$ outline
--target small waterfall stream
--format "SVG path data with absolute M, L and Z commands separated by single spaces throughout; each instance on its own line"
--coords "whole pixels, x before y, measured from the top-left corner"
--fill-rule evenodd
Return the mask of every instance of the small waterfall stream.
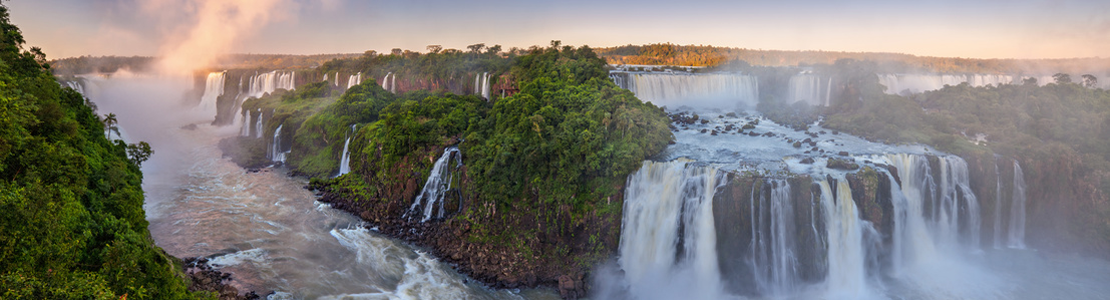
M 1018 249 L 1025 249 L 1025 244 L 1024 240 L 1025 236 L 1025 201 L 1026 203 L 1024 175 L 1019 163 L 1015 160 L 1013 164 L 1014 168 L 1013 189 L 1013 193 L 1011 205 L 1011 210 L 1009 231 L 1007 247 Z

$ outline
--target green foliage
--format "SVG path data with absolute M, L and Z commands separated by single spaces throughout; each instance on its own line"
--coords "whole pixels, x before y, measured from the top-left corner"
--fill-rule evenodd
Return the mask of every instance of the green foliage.
M 466 135 L 463 151 L 468 157 L 469 175 L 476 180 L 479 193 L 502 204 L 520 197 L 539 197 L 547 203 L 571 204 L 575 208 L 584 208 L 581 204 L 591 203 L 612 195 L 625 176 L 635 170 L 643 159 L 662 150 L 673 137 L 667 128 L 668 120 L 662 110 L 652 105 L 642 103 L 629 92 L 616 86 L 606 78 L 603 62 L 587 47 L 559 49 L 556 42 L 552 47 L 533 51 L 530 55 L 520 57 L 514 68 L 514 77 L 520 78 L 521 93 L 495 103 L 487 117 Z
M 0 212 L 0 271 L 0 299 L 117 299 L 123 296 L 140 299 L 171 299 L 190 298 L 182 278 L 174 274 L 175 262 L 151 241 L 142 207 L 141 175 L 138 165 L 150 155 L 149 146 L 144 143 L 128 146 L 122 142 L 112 143 L 105 138 L 105 123 L 86 105 L 83 97 L 71 89 L 63 89 L 50 74 L 41 52 L 34 48 L 29 51 L 22 51 L 23 39 L 18 29 L 9 22 L 7 8 L 0 5 L 0 130 Z M 130 161 L 128 155 L 129 147 L 134 147 Z

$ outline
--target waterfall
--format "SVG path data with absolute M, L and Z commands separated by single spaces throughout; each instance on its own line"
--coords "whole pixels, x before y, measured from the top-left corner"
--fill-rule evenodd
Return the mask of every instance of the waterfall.
M 396 74 L 392 74 L 391 78 L 390 87 L 389 91 L 392 93 L 396 93 Z
M 874 234 L 874 230 L 869 223 L 859 219 L 859 213 L 851 194 L 851 189 L 846 179 L 842 177 L 836 179 L 837 188 L 834 194 L 828 180 L 818 180 L 821 192 L 821 204 L 825 213 L 828 249 L 828 275 L 825 281 L 832 298 L 863 298 L 870 293 L 867 281 L 866 252 L 864 234 Z
M 906 265 L 915 265 L 932 261 L 936 256 L 936 250 L 934 238 L 929 232 L 929 226 L 926 220 L 926 203 L 931 201 L 936 193 L 936 185 L 933 179 L 927 158 L 919 155 L 903 154 L 889 154 L 887 158 L 897 170 L 898 176 L 901 180 L 900 186 L 891 174 L 887 174 L 892 186 L 890 191 L 894 211 L 894 227 L 892 237 L 893 242 L 892 257 L 892 265 L 894 273 L 898 275 Z
M 285 155 L 289 152 L 282 151 L 281 142 L 281 135 L 283 124 L 280 124 L 278 128 L 274 132 L 272 141 L 271 146 L 268 152 L 268 158 L 270 158 L 272 162 L 278 162 L 285 163 Z
M 786 180 L 775 180 L 765 183 L 771 186 L 771 192 L 769 197 L 755 197 L 755 187 L 750 202 L 752 236 L 751 247 L 751 261 L 757 287 L 763 295 L 784 295 L 795 290 L 799 265 L 796 253 L 796 243 L 798 239 L 793 202 L 789 195 L 790 185 Z M 812 227 L 816 236 L 816 227 Z
M 263 116 L 261 108 L 259 108 L 258 111 L 258 115 L 256 119 L 255 128 L 255 138 L 262 138 L 263 132 Z
M 476 73 L 475 75 L 474 84 L 473 94 L 478 95 L 482 94 L 481 93 L 481 88 L 480 83 L 481 75 Z
M 955 86 L 965 82 L 974 87 L 993 86 L 997 86 L 1005 84 L 1020 84 L 1023 82 L 1019 79 L 1030 78 L 1010 75 L 986 74 L 958 74 L 954 75 L 948 74 L 877 74 L 880 83 L 887 88 L 885 92 L 889 94 L 918 93 L 940 89 L 947 85 Z M 1054 81 L 1051 76 L 1041 76 L 1039 77 L 1033 77 L 1038 79 L 1038 84 L 1043 86 Z
M 329 79 L 328 74 L 325 73 L 323 76 L 323 80 L 321 80 L 325 82 L 329 81 Z
M 425 222 L 433 217 L 440 218 L 444 217 L 444 212 L 443 203 L 447 194 L 452 188 L 455 173 L 462 165 L 460 150 L 456 147 L 452 146 L 445 149 L 443 154 L 435 163 L 424 186 L 410 208 L 411 212 L 417 212 L 423 203 L 423 209 L 421 222 Z M 455 162 L 454 171 L 449 164 L 452 160 Z M 438 213 L 435 211 L 438 203 Z
M 226 70 L 222 72 L 210 72 L 207 77 L 205 91 L 201 98 L 201 101 L 198 107 L 203 111 L 212 113 L 213 115 L 216 113 L 218 96 L 223 96 Z
M 1025 244 L 1024 240 L 1025 236 L 1025 204 L 1026 200 L 1024 176 L 1019 163 L 1014 159 L 1014 178 L 1009 231 L 1008 247 L 1016 249 L 1025 249 Z
M 245 137 L 249 137 L 250 135 L 250 126 L 251 124 L 250 119 L 251 115 L 249 111 L 247 110 L 243 110 L 242 113 L 242 127 L 240 132 L 240 136 Z
M 657 105 L 678 107 L 683 105 L 714 108 L 731 108 L 742 107 L 753 108 L 758 102 L 759 96 L 758 81 L 756 77 L 748 75 L 719 73 L 715 74 L 673 74 L 651 73 L 628 73 L 628 88 L 639 98 L 644 101 L 650 101 Z
M 385 77 L 382 78 L 382 89 L 388 91 L 393 92 L 393 89 L 391 89 L 390 82 L 390 76 L 393 76 L 393 72 L 389 72 L 385 73 Z M 394 82 L 392 87 L 396 89 L 396 83 Z M 394 76 L 394 81 L 396 81 L 396 76 Z
M 829 106 L 829 95 L 831 92 L 831 86 L 832 82 L 831 78 L 823 78 L 814 74 L 799 74 L 791 77 L 789 81 L 787 101 L 791 104 L 799 102 L 803 102 L 813 106 Z
M 951 245 L 956 245 L 960 235 L 960 216 L 961 200 L 966 211 L 963 215 L 966 219 L 968 244 L 974 249 L 978 250 L 980 239 L 980 213 L 977 199 L 970 187 L 969 180 L 969 175 L 966 163 L 963 159 L 955 156 L 946 156 L 940 159 L 941 179 L 940 191 L 941 198 L 936 204 L 940 215 L 937 221 L 941 241 L 945 241 Z
M 482 76 L 483 76 L 482 89 L 482 97 L 488 100 L 490 96 L 489 76 L 488 72 L 484 72 Z
M 709 299 L 718 298 L 722 291 L 716 245 L 712 200 L 722 176 L 716 168 L 697 166 L 682 160 L 669 162 L 644 162 L 642 167 L 627 179 L 618 263 L 625 271 L 633 297 L 641 299 L 672 299 L 676 298 Z M 683 251 L 680 258 L 678 251 L 680 247 Z
M 361 72 L 359 72 L 355 75 L 351 75 L 348 80 L 347 89 L 349 89 L 352 87 L 361 83 Z
M 339 86 L 339 73 L 338 70 L 335 74 L 334 79 L 334 84 L 335 86 Z
M 357 124 L 351 124 L 351 134 L 347 138 L 344 144 L 342 152 L 343 153 L 340 162 L 340 168 L 337 177 L 346 174 L 350 172 L 350 165 L 349 167 L 350 159 L 349 144 L 352 138 L 356 132 L 356 128 Z
M 295 72 L 286 72 L 272 71 L 270 72 L 257 74 L 250 77 L 247 94 L 246 97 L 260 98 L 266 94 L 272 93 L 279 89 L 288 90 L 295 90 Z
M 993 248 L 998 249 L 1002 249 L 1002 238 L 1001 233 L 1002 227 L 1001 223 L 1002 201 L 1002 187 L 1000 174 L 996 159 L 994 166 L 994 168 L 996 179 L 996 197 L 994 205 L 993 228 L 993 232 L 994 236 L 993 241 Z

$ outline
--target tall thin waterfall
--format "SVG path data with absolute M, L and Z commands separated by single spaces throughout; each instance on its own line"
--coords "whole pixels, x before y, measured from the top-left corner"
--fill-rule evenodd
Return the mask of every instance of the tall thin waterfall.
M 337 71 L 333 79 L 334 80 L 334 84 L 335 86 L 339 86 L 339 72 Z
M 762 184 L 771 185 L 771 192 L 769 197 L 756 197 L 754 187 L 750 202 L 752 239 L 751 244 L 751 263 L 757 287 L 761 293 L 771 295 L 784 295 L 795 290 L 799 266 L 796 253 L 798 239 L 793 201 L 790 197 L 790 186 L 787 180 L 773 180 Z
M 321 81 L 327 82 L 329 81 L 329 77 L 327 73 L 323 74 L 323 80 Z
M 255 121 L 255 138 L 262 138 L 263 132 L 263 116 L 261 108 L 259 108 L 258 111 L 258 115 Z
M 381 84 L 382 88 L 392 93 L 396 93 L 396 81 L 395 74 L 389 71 L 383 78 Z
M 640 169 L 629 177 L 626 189 L 619 254 L 619 263 L 626 273 L 634 297 L 641 299 L 671 299 L 682 296 L 694 299 L 716 299 L 722 291 L 720 273 L 718 267 L 712 200 L 719 182 L 723 182 L 721 174 L 716 168 L 696 166 L 686 161 L 658 162 L 646 161 Z M 678 257 L 679 246 L 683 251 L 683 255 Z M 668 294 L 679 290 L 680 294 Z
M 994 165 L 994 169 L 996 178 L 996 197 L 994 205 L 994 213 L 993 220 L 994 224 L 993 229 L 993 248 L 997 249 L 1001 249 L 1003 246 L 1001 231 L 1002 233 L 1002 189 L 1000 173 L 996 160 Z
M 355 134 L 357 124 L 351 124 L 351 133 L 347 138 L 344 144 L 342 155 L 340 162 L 340 166 L 339 171 L 337 176 L 341 176 L 350 172 L 350 159 L 349 144 L 352 138 Z
M 482 76 L 483 76 L 482 87 L 482 97 L 486 99 L 490 99 L 490 91 L 489 78 L 489 74 L 488 72 L 484 72 Z
M 247 110 L 243 110 L 242 113 L 242 127 L 240 132 L 240 136 L 245 137 L 249 137 L 250 135 L 251 121 L 251 115 L 249 111 Z
M 202 111 L 215 113 L 217 108 L 217 101 L 218 97 L 223 95 L 224 89 L 226 71 L 209 73 L 207 77 L 205 91 L 201 98 L 201 101 L 199 107 Z
M 1025 204 L 1026 200 L 1024 176 L 1019 163 L 1014 159 L 1014 173 L 1013 196 L 1011 204 L 1011 210 L 1008 245 L 1009 248 L 1021 249 L 1025 249 Z
M 281 140 L 281 135 L 283 124 L 282 124 L 275 130 L 272 141 L 271 146 L 268 152 L 270 158 L 272 162 L 285 162 L 285 156 L 287 152 L 282 151 Z
M 826 281 L 830 295 L 834 298 L 861 298 L 871 293 L 867 281 L 866 251 L 864 240 L 864 235 L 869 232 L 875 232 L 871 225 L 859 219 L 859 213 L 851 194 L 851 189 L 846 179 L 842 177 L 835 180 L 837 185 L 835 194 L 827 180 L 818 180 L 821 192 L 821 204 L 825 213 L 828 249 L 828 274 Z
M 684 105 L 717 108 L 754 107 L 758 103 L 759 97 L 758 80 L 754 76 L 738 74 L 675 74 L 653 73 L 629 73 L 628 89 L 634 92 L 638 98 L 662 106 L 670 105 L 676 107 Z
M 832 79 L 826 78 L 813 74 L 798 74 L 790 78 L 787 99 L 789 103 L 803 102 L 813 106 L 830 106 L 830 99 Z
M 434 217 L 441 218 L 445 215 L 443 205 L 447 192 L 451 190 L 455 173 L 462 164 L 460 152 L 457 147 L 452 146 L 445 149 L 443 154 L 435 163 L 431 172 L 420 193 L 414 201 L 410 209 L 411 212 L 417 212 L 423 204 L 423 209 L 421 222 L 425 222 Z M 451 162 L 455 162 L 454 170 L 452 170 Z

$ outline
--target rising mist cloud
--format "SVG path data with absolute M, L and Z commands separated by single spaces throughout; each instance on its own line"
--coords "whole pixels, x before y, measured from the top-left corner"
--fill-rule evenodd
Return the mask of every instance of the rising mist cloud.
M 166 20 L 174 20 L 175 24 L 168 26 L 167 33 L 163 35 L 159 51 L 160 63 L 157 69 L 164 74 L 189 74 L 194 70 L 212 66 L 218 56 L 226 53 L 235 46 L 237 42 L 257 32 L 271 22 L 288 20 L 294 17 L 298 4 L 291 0 L 154 0 L 143 4 L 142 13 L 158 16 L 166 15 Z

